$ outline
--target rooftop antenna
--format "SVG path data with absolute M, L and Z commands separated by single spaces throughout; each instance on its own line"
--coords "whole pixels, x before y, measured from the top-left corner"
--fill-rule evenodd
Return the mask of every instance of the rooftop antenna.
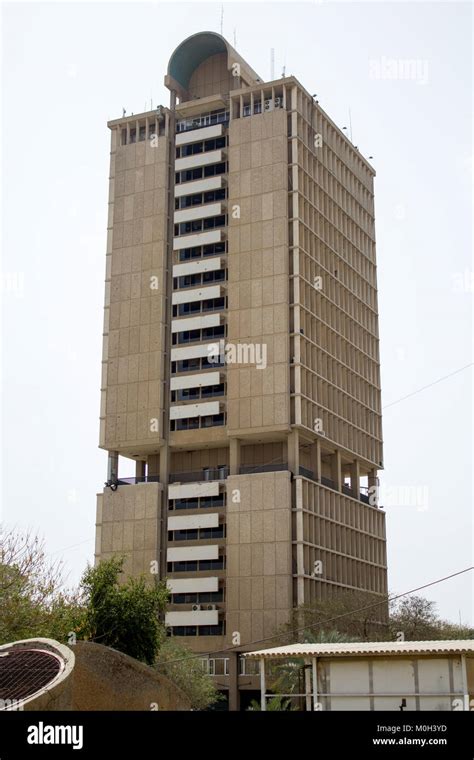
M 222 37 L 223 35 L 223 28 L 224 10 L 224 6 L 225 5 L 221 4 L 221 8 L 220 27 L 220 33 Z
M 274 81 L 275 77 L 275 52 L 274 48 L 271 48 L 270 59 L 270 81 Z
M 351 111 L 349 107 L 349 129 L 350 139 L 351 143 L 353 143 L 352 136 L 352 130 Z M 347 131 L 347 126 L 345 126 L 341 128 L 344 130 Z
M 234 48 L 236 49 L 237 45 L 236 28 L 234 28 L 233 33 Z

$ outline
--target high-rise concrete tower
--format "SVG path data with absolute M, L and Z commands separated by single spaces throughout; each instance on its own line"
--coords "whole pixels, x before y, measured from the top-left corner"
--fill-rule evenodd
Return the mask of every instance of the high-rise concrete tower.
M 386 595 L 385 515 L 369 494 L 383 465 L 373 185 L 374 170 L 294 76 L 265 83 L 220 35 L 206 31 L 186 39 L 172 54 L 164 81 L 171 93 L 170 107 L 109 121 L 111 148 L 100 446 L 109 452 L 108 486 L 98 498 L 96 559 L 125 552 L 127 572 L 135 574 L 157 569 L 173 591 L 167 625 L 195 650 L 205 652 L 229 645 L 237 632 L 243 647 L 274 633 L 286 620 L 294 607 L 350 589 Z M 136 478 L 123 480 L 118 471 L 118 455 L 136 460 Z

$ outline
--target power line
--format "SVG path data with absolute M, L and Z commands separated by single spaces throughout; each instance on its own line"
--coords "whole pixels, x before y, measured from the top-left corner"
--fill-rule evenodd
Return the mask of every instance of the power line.
M 64 552 L 77 547 L 94 540 L 94 539 L 95 538 L 91 537 L 89 538 L 84 540 L 80 542 L 75 544 L 56 551 L 52 552 L 49 553 L 50 556 L 60 553 Z
M 473 362 L 460 368 L 454 371 L 449 374 L 442 377 L 410 393 L 403 397 L 384 406 L 383 409 L 390 407 L 399 403 L 425 390 L 473 366 L 474 362 Z
M 474 566 L 470 566 L 462 570 L 452 574 L 391 597 L 389 596 L 378 602 L 332 617 L 311 625 L 307 625 L 302 628 L 275 634 L 271 636 L 251 642 L 244 646 L 249 647 L 289 635 L 289 633 L 296 634 L 304 632 L 310 629 L 323 626 L 327 624 L 372 608 L 380 606 L 421 590 L 443 582 L 457 576 L 461 575 L 474 569 Z M 191 655 L 171 660 L 156 663 L 157 666 L 161 665 L 165 665 L 177 662 L 201 658 L 233 651 L 242 645 L 233 645 L 233 646 L 218 650 L 206 653 L 205 652 Z

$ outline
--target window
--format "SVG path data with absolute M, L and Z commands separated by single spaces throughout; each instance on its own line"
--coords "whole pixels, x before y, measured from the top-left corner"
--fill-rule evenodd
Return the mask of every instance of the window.
M 189 509 L 208 508 L 225 507 L 225 493 L 220 494 L 215 496 L 197 498 L 182 499 L 170 500 L 169 505 L 169 510 L 176 510 Z
M 212 570 L 220 570 L 225 569 L 225 557 L 221 556 L 219 559 L 211 560 L 188 561 L 172 562 L 167 562 L 167 572 L 188 572 Z
M 168 531 L 168 541 L 187 541 L 204 540 L 216 538 L 224 538 L 225 534 L 224 525 L 218 527 L 197 529 L 188 529 Z
M 222 589 L 216 592 L 187 593 L 179 594 L 172 594 L 170 601 L 173 604 L 194 604 L 217 603 L 223 601 L 223 591 Z

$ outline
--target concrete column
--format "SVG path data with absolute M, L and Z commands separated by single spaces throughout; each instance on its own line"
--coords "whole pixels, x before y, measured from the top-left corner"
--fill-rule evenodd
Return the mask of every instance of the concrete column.
M 230 475 L 238 475 L 240 470 L 241 462 L 241 444 L 240 439 L 236 438 L 229 438 L 229 463 Z
M 311 468 L 314 474 L 315 479 L 320 482 L 321 476 L 321 444 L 319 439 L 318 439 L 312 443 L 310 451 L 311 463 Z
M 373 468 L 368 474 L 368 487 L 369 491 L 368 494 L 370 501 L 371 505 L 378 507 L 379 502 L 378 485 L 379 487 L 378 470 Z
M 229 711 L 240 711 L 240 697 L 238 685 L 239 657 L 239 652 L 228 652 L 229 662 Z
M 297 429 L 293 429 L 289 435 L 287 439 L 288 469 L 296 475 L 300 474 L 299 473 L 299 432 Z
M 265 696 L 266 690 L 265 665 L 265 659 L 262 657 L 260 660 L 260 679 L 261 701 L 261 711 L 266 711 L 266 700 Z
M 115 451 L 109 451 L 108 456 L 107 481 L 113 481 L 118 479 L 118 458 L 119 454 Z
M 138 460 L 136 461 L 135 476 L 137 478 L 145 478 L 146 474 L 146 462 L 142 460 Z
M 360 494 L 360 466 L 358 460 L 354 460 L 350 467 L 350 471 L 351 489 L 353 493 L 355 498 L 359 498 Z
M 169 468 L 169 448 L 167 444 L 160 448 L 159 463 L 159 471 L 160 481 L 165 487 L 168 482 L 169 476 L 168 472 Z
M 336 450 L 331 456 L 330 460 L 331 462 L 331 478 L 334 484 L 334 488 L 339 491 L 343 490 L 342 489 L 341 458 L 340 451 Z
M 315 712 L 318 708 L 318 695 L 317 672 L 317 660 L 314 656 L 312 659 L 312 675 L 313 697 L 313 709 Z
M 311 681 L 311 668 L 309 660 L 305 660 L 304 676 L 305 686 L 305 705 L 306 711 L 311 711 L 312 696 Z

